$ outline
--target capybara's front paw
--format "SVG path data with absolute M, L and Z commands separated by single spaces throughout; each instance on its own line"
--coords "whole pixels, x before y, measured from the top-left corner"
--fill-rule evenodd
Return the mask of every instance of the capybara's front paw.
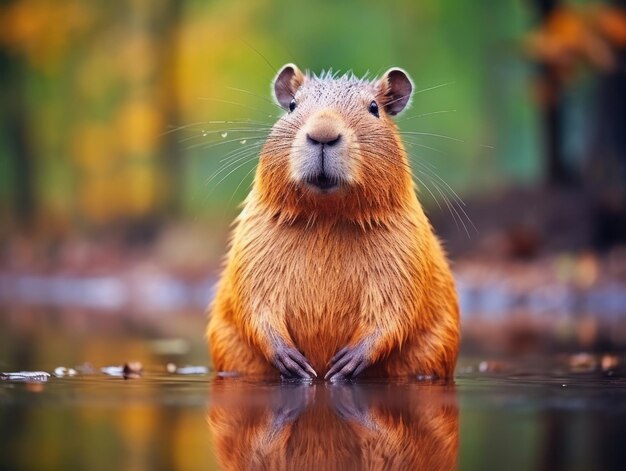
M 356 377 L 366 369 L 371 363 L 369 356 L 369 343 L 363 341 L 353 346 L 346 347 L 338 351 L 329 363 L 330 367 L 324 378 L 333 382 Z
M 371 406 L 366 399 L 365 395 L 358 384 L 344 383 L 337 382 L 330 387 L 330 392 L 331 402 L 336 413 L 340 417 L 345 421 L 352 421 L 372 430 L 376 429 L 376 425 L 372 413 L 370 412 Z
M 283 379 L 304 379 L 311 380 L 318 375 L 308 362 L 308 360 L 296 349 L 285 344 L 278 346 L 272 359 L 272 363 L 280 372 Z
M 309 382 L 303 382 L 301 381 L 295 384 L 286 385 L 280 388 L 278 396 L 272 402 L 272 411 L 273 415 L 272 424 L 272 429 L 277 432 L 284 428 L 287 425 L 296 421 L 309 406 L 313 401 L 315 394 L 314 386 Z

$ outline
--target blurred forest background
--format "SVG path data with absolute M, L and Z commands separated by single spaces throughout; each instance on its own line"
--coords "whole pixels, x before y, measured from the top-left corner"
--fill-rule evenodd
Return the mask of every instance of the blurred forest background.
M 413 106 L 397 119 L 402 129 L 427 133 L 407 143 L 424 203 L 455 262 L 465 316 L 473 316 L 466 339 L 502 317 L 516 326 L 507 343 L 525 345 L 529 315 L 538 331 L 549 321 L 561 337 L 587 345 L 626 342 L 626 296 L 626 2 L 535 0 L 470 1 L 319 1 L 131 0 L 114 2 L 71 0 L 0 0 L 0 299 L 6 305 L 76 305 L 83 309 L 176 310 L 191 307 L 197 315 L 206 304 L 226 246 L 228 227 L 252 180 L 256 152 L 264 136 L 263 127 L 274 122 L 281 111 L 271 102 L 270 82 L 282 63 L 293 62 L 316 73 L 327 68 L 377 74 L 394 65 L 407 69 L 417 86 Z M 564 314 L 577 321 L 564 325 Z
M 406 140 L 422 201 L 451 257 L 461 301 L 463 341 L 457 377 L 521 374 L 506 358 L 530 355 L 529 370 L 555 365 L 557 377 L 549 390 L 537 388 L 530 375 L 533 395 L 553 402 L 530 405 L 517 385 L 500 390 L 480 381 L 473 397 L 461 385 L 461 464 L 469 469 L 487 469 L 488 461 L 527 470 L 540 461 L 545 469 L 599 467 L 624 453 L 617 394 L 581 381 L 578 395 L 560 379 L 562 371 L 589 374 L 583 378 L 623 377 L 626 342 L 626 0 L 114 0 L 0 0 L 0 371 L 77 369 L 77 379 L 0 390 L 0 469 L 16 469 L 125 469 L 196 469 L 215 460 L 207 437 L 206 394 L 175 396 L 186 387 L 170 373 L 161 384 L 149 378 L 104 389 L 100 367 L 140 361 L 150 373 L 164 374 L 175 366 L 209 364 L 205 339 L 206 311 L 226 248 L 229 226 L 252 180 L 255 156 L 267 128 L 281 112 L 271 101 L 270 84 L 278 68 L 287 61 L 314 72 L 329 68 L 376 74 L 393 65 L 407 69 L 417 87 L 411 108 L 397 118 L 401 130 L 423 132 Z M 45 387 L 60 394 L 45 402 L 36 399 Z M 486 404 L 472 411 L 474 395 Z

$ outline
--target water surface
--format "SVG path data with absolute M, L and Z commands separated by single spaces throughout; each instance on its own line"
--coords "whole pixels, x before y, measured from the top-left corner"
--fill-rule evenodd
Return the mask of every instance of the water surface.
M 137 470 L 144 469 L 386 469 L 577 470 L 626 469 L 626 378 L 618 374 L 596 371 L 574 372 L 553 358 L 499 362 L 491 373 L 473 359 L 463 358 L 454 383 L 426 382 L 413 380 L 352 382 L 332 385 L 322 382 L 307 384 L 251 381 L 239 378 L 220 378 L 210 373 L 190 376 L 147 371 L 139 379 L 127 380 L 102 374 L 98 369 L 72 377 L 51 377 L 45 382 L 0 381 L 0 469 L 22 470 L 43 469 Z
M 202 333 L 207 320 L 197 312 L 150 315 L 127 312 L 105 314 L 75 309 L 0 309 L 0 372 L 23 370 L 53 372 L 59 366 L 76 369 L 76 376 L 50 377 L 44 382 L 0 381 L 0 470 L 112 470 L 293 469 L 333 469 L 590 470 L 626 470 L 626 357 L 617 355 L 604 365 L 601 355 L 494 356 L 487 353 L 461 357 L 453 384 L 412 380 L 359 382 L 330 385 L 321 381 L 311 384 L 286 384 L 219 377 L 210 371 L 202 374 L 178 374 L 171 366 L 209 366 L 209 357 Z M 129 380 L 102 373 L 101 367 L 122 365 L 133 360 L 143 363 L 143 375 Z

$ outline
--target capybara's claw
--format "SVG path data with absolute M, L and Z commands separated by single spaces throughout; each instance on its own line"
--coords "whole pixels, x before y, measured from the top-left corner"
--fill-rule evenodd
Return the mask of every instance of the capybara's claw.
M 371 364 L 368 354 L 367 344 L 364 341 L 354 346 L 343 348 L 330 360 L 330 368 L 324 378 L 333 382 L 356 377 Z
M 274 366 L 280 371 L 282 378 L 289 379 L 297 378 L 310 380 L 318 375 L 310 365 L 305 357 L 297 350 L 295 348 L 284 345 L 277 348 L 273 361 Z

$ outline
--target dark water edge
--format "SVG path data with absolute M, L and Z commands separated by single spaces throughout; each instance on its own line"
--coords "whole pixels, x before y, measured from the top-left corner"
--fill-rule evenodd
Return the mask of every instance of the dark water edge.
M 463 262 L 455 264 L 465 351 L 474 354 L 487 350 L 491 353 L 503 350 L 530 351 L 592 350 L 597 352 L 620 349 L 626 352 L 626 283 L 616 275 L 597 280 L 600 263 L 594 257 L 592 262 L 563 255 L 533 263 L 492 267 L 473 262 Z M 213 296 L 216 278 L 209 276 L 186 280 L 160 270 L 139 275 L 131 271 L 94 276 L 59 274 L 29 274 L 0 271 L 0 329 L 5 316 L 10 323 L 21 323 L 20 317 L 42 316 L 48 318 L 70 313 L 70 322 L 79 322 L 83 329 L 86 323 L 107 324 L 124 323 L 149 325 L 168 319 L 173 324 L 186 312 L 195 322 L 201 320 Z M 579 270 L 584 283 L 575 279 L 576 270 L 570 270 L 572 264 L 587 267 Z M 60 319 L 61 323 L 68 324 L 68 320 Z
M 97 371 L 72 377 L 51 377 L 45 382 L 0 381 L 0 470 L 56 469 L 348 469 L 613 470 L 626 469 L 626 376 L 613 372 L 576 372 L 559 367 L 554 358 L 536 358 L 531 360 L 491 363 L 492 372 L 473 359 L 463 358 L 454 383 L 415 381 L 411 379 L 330 384 L 321 382 L 302 384 L 254 381 L 238 378 L 220 378 L 210 374 L 189 376 L 164 374 L 148 371 L 140 378 L 131 380 L 107 376 Z
M 67 308 L 90 309 L 105 313 L 134 310 L 167 314 L 183 309 L 203 310 L 209 304 L 213 296 L 217 280 L 214 276 L 192 281 L 182 279 L 165 272 L 137 275 L 125 272 L 96 276 L 57 274 L 17 274 L 0 271 L 0 301 L 3 305 L 30 306 L 41 308 Z M 494 319 L 514 310 L 560 318 L 592 312 L 597 316 L 611 320 L 626 313 L 626 292 L 624 283 L 615 278 L 583 288 L 573 283 L 553 280 L 545 281 L 526 267 L 526 278 L 539 278 L 535 281 L 521 280 L 524 285 L 520 290 L 520 280 L 506 278 L 498 273 L 488 276 L 482 271 L 477 273 L 472 263 L 455 275 L 461 310 L 467 316 L 484 316 Z M 548 266 L 545 271 L 555 270 L 552 266 Z

